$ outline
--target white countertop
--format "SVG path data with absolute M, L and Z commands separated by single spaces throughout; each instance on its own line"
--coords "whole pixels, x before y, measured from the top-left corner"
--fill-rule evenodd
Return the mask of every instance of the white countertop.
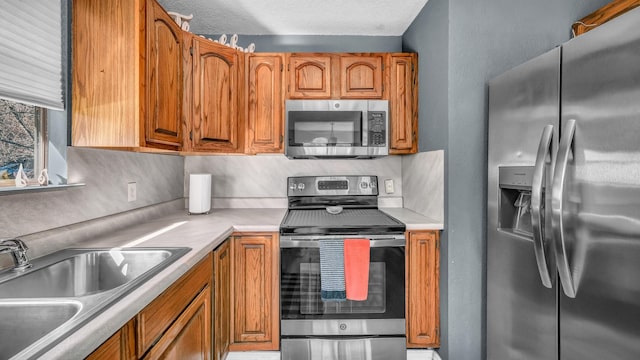
M 187 210 L 183 210 L 110 233 L 104 236 L 83 242 L 83 247 L 190 247 L 191 251 L 109 307 L 90 322 L 81 327 L 72 335 L 64 339 L 41 357 L 45 359 L 57 359 L 84 358 L 99 346 L 126 323 L 234 232 L 277 232 L 286 211 L 284 208 L 270 208 L 268 209 L 214 209 L 209 215 L 187 215 Z M 443 228 L 443 224 L 406 209 L 398 208 L 382 208 L 383 211 L 406 224 L 408 230 L 439 230 Z
M 406 225 L 406 230 L 441 230 L 444 228 L 444 224 L 440 221 L 435 220 L 417 213 L 408 209 L 404 208 L 380 208 L 380 210 L 402 222 Z

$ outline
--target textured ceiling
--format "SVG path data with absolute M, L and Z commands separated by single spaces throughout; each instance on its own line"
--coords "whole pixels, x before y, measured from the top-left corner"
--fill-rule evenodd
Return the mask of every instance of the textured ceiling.
M 271 35 L 356 35 L 379 36 L 401 36 L 424 6 L 428 0 L 276 0 L 264 1 L 258 0 L 158 0 L 167 11 L 172 11 L 187 15 L 193 14 L 194 18 L 190 22 L 190 31 L 199 34 L 216 34 Z

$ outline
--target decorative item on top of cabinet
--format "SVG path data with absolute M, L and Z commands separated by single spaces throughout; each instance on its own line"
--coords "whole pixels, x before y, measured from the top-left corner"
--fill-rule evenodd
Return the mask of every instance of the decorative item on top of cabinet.
M 91 354 L 85 360 L 132 360 L 136 359 L 135 342 L 135 325 L 133 319 L 126 324 Z
M 379 99 L 383 97 L 384 64 L 385 56 L 382 54 L 369 55 L 371 54 L 344 54 L 339 57 L 340 68 L 339 72 L 341 85 L 339 97 L 345 99 L 353 98 L 366 99 Z
M 407 348 L 436 348 L 440 346 L 439 324 L 440 320 L 439 305 L 439 270 L 440 266 L 439 245 L 439 231 L 410 231 L 405 234 L 407 239 L 406 254 L 406 306 Z
M 332 57 L 330 54 L 296 53 L 290 53 L 286 56 L 288 76 L 288 98 L 293 99 L 299 98 L 312 99 L 326 99 L 331 98 L 332 90 L 331 72 L 332 70 Z
M 278 233 L 236 233 L 233 237 L 232 247 L 233 261 L 232 268 L 233 280 L 232 335 L 232 343 L 229 347 L 231 351 L 271 350 L 278 350 L 280 341 L 279 330 L 279 241 Z
M 390 154 L 407 154 L 416 153 L 418 149 L 418 141 L 417 137 L 418 127 L 418 100 L 417 53 L 393 53 L 390 57 L 390 84 L 388 94 L 390 113 Z
M 197 151 L 207 151 L 227 153 L 235 153 L 243 151 L 244 112 L 238 109 L 244 109 L 243 83 L 244 75 L 244 53 L 194 35 L 192 42 L 193 46 L 192 64 L 193 70 L 192 82 L 191 127 L 190 137 L 191 139 L 190 150 Z
M 72 146 L 103 147 L 142 151 L 180 150 L 182 143 L 181 121 L 183 116 L 182 91 L 181 31 L 177 25 L 154 0 L 127 1 L 123 0 L 94 1 L 90 0 L 73 0 L 73 68 L 72 76 Z
M 231 240 L 227 239 L 213 252 L 214 260 L 214 315 L 213 338 L 213 360 L 223 360 L 228 353 L 231 340 L 231 301 L 232 297 L 231 276 L 231 265 L 232 261 L 231 248 Z
M 256 53 L 248 55 L 248 71 L 247 75 L 248 87 L 248 114 L 247 147 L 245 152 L 250 154 L 261 153 L 283 153 L 283 142 L 284 120 L 283 110 L 284 106 L 284 88 L 283 53 Z

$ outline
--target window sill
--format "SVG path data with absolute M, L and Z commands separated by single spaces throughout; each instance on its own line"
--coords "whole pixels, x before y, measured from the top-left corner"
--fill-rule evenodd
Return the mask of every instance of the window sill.
M 20 188 L 16 187 L 0 187 L 0 196 L 6 195 L 10 195 L 23 193 L 27 193 L 44 192 L 53 191 L 64 190 L 72 188 L 81 187 L 85 185 L 84 183 L 76 183 L 74 184 L 50 185 L 44 186 L 34 185 Z

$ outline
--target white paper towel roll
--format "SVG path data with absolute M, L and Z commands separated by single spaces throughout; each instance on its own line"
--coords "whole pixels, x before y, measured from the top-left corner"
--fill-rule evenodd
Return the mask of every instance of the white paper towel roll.
M 211 174 L 190 174 L 189 189 L 189 214 L 197 214 L 208 213 L 211 207 Z

